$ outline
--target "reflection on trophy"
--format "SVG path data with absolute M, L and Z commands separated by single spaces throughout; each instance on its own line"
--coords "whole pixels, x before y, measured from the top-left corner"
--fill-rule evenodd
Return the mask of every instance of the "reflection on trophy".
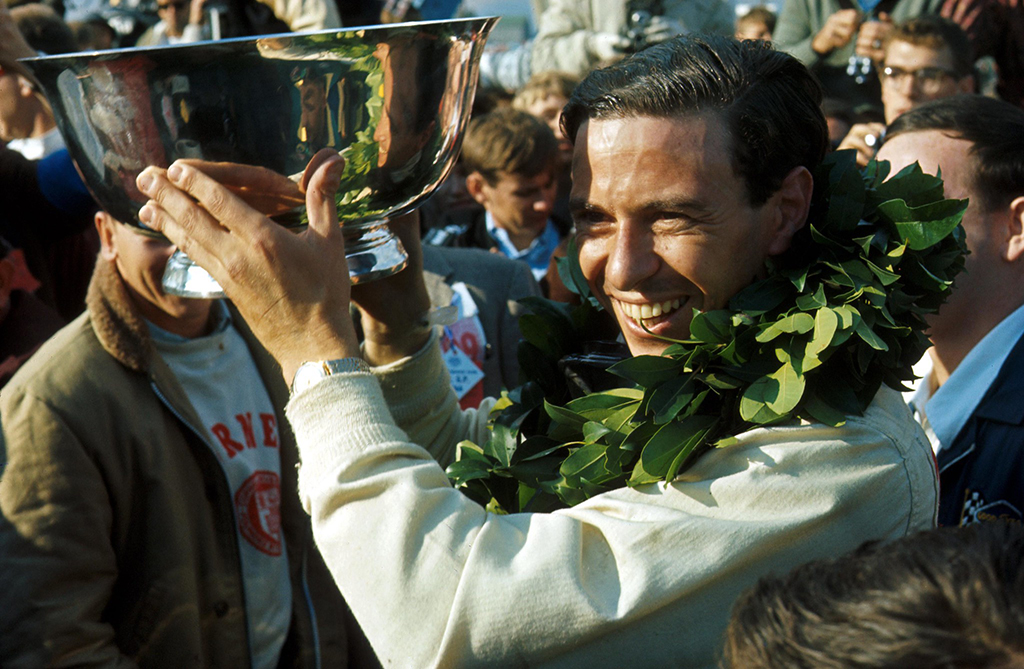
M 23 61 L 41 82 L 70 152 L 96 200 L 116 218 L 155 235 L 136 219 L 138 210 L 147 200 L 135 187 L 135 178 L 148 164 L 163 167 L 185 158 L 229 187 L 242 199 L 283 225 L 298 228 L 307 224 L 300 178 L 311 157 L 324 147 L 338 151 L 346 162 L 336 198 L 353 282 L 369 281 L 401 271 L 407 261 L 404 251 L 383 220 L 412 210 L 444 180 L 454 163 L 471 108 L 484 41 L 497 18 L 476 18 L 236 39 L 167 47 L 116 50 L 35 58 Z M 179 251 L 169 261 L 163 282 L 166 293 L 194 297 L 221 297 L 220 286 Z

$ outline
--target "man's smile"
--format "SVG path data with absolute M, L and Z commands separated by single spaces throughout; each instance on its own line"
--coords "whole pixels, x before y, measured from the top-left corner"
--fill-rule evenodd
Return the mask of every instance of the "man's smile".
M 639 303 L 632 303 L 620 301 L 612 298 L 622 314 L 639 324 L 643 321 L 647 321 L 668 315 L 679 308 L 686 300 L 675 299 L 661 302 Z

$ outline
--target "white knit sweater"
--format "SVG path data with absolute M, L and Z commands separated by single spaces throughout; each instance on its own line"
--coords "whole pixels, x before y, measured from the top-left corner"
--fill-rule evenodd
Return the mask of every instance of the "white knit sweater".
M 930 446 L 896 391 L 882 389 L 864 417 L 853 417 L 840 429 L 808 423 L 748 431 L 731 447 L 709 452 L 676 481 L 605 493 L 573 508 L 548 514 L 491 515 L 450 486 L 440 465 L 449 463 L 460 439 L 482 440 L 486 414 L 459 412 L 435 341 L 414 357 L 374 372 L 333 376 L 292 399 L 287 411 L 301 448 L 300 495 L 312 516 L 316 540 L 338 585 L 385 666 L 701 666 L 714 665 L 733 599 L 765 573 L 783 571 L 814 558 L 843 554 L 869 539 L 893 539 L 934 525 L 937 485 Z

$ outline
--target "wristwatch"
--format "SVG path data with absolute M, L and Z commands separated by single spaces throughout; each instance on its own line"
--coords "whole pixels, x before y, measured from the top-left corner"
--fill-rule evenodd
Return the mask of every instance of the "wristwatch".
M 296 372 L 291 385 L 291 394 L 293 395 L 306 390 L 332 375 L 344 373 L 362 372 L 371 373 L 371 368 L 362 358 L 354 357 L 348 357 L 332 360 L 310 361 L 302 363 Z

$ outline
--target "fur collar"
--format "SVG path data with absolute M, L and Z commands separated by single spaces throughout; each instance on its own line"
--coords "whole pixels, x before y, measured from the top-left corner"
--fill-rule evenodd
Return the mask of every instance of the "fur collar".
M 100 254 L 86 295 L 86 304 L 96 335 L 104 349 L 114 358 L 133 371 L 144 373 L 149 370 L 153 347 L 148 327 L 129 296 L 127 289 L 113 262 L 105 259 Z

